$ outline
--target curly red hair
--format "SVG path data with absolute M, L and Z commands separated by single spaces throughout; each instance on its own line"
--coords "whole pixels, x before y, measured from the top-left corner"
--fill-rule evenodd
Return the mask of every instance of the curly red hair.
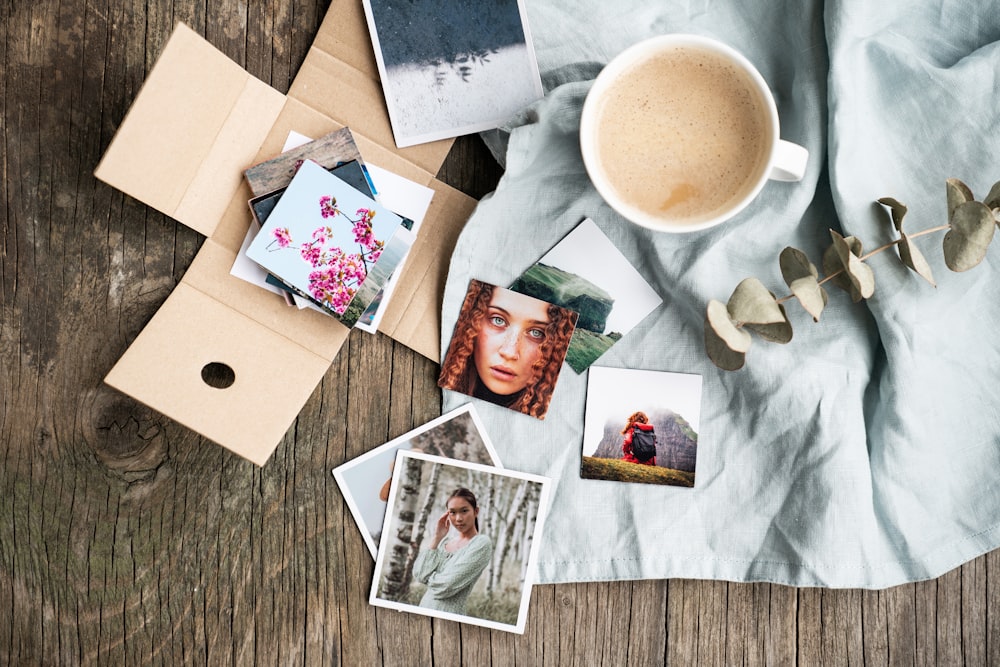
M 450 345 L 442 365 L 442 372 L 438 383 L 441 387 L 469 395 L 473 394 L 479 381 L 473 356 L 477 336 L 483 323 L 496 286 L 472 279 L 461 310 Z M 537 418 L 543 418 L 547 410 L 578 315 L 573 311 L 549 303 L 547 310 L 549 320 L 541 346 L 539 358 L 532 367 L 532 378 L 510 408 Z
M 628 417 L 628 421 L 626 426 L 620 433 L 625 434 L 630 431 L 635 423 L 649 424 L 649 417 L 643 411 L 636 411 Z

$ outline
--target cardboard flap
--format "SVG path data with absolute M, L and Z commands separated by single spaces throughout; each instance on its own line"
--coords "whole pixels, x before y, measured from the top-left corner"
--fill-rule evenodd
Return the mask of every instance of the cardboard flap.
M 449 261 L 462 228 L 477 204 L 476 200 L 434 179 L 429 185 L 435 192 L 424 224 L 408 257 L 397 285 L 379 325 L 379 330 L 434 361 L 440 361 L 441 328 L 440 319 L 445 280 L 447 276 Z
M 182 282 L 175 289 L 105 379 L 108 384 L 260 466 L 267 460 L 329 367 L 327 361 L 219 302 Z M 235 374 L 235 382 L 227 388 L 211 387 L 202 377 L 203 369 L 213 363 L 228 366 Z
M 455 139 L 441 140 L 400 149 L 396 147 L 367 22 L 361 1 L 355 0 L 333 0 L 314 42 L 289 91 L 289 97 L 297 99 L 350 128 L 357 135 L 362 135 L 387 148 L 433 175 L 437 174 Z
M 309 53 L 291 87 L 288 95 L 322 112 L 338 122 L 351 128 L 352 132 L 367 137 L 382 146 L 389 147 L 401 156 L 431 174 L 437 172 L 454 143 L 454 139 L 446 139 L 404 148 L 396 148 L 381 85 L 378 81 L 353 68 L 346 63 L 314 47 Z M 369 104 L 358 104 L 356 100 L 369 100 Z
M 349 329 L 336 319 L 311 309 L 300 309 L 288 306 L 284 300 L 272 293 L 233 276 L 229 272 L 236 259 L 236 252 L 225 247 L 212 239 L 207 239 L 185 274 L 182 282 L 249 318 L 284 338 L 291 344 L 303 347 L 324 360 L 327 365 L 332 361 L 349 335 Z M 229 333 L 235 337 L 242 335 L 238 329 Z
M 379 80 L 378 68 L 363 5 L 360 0 L 332 0 L 330 7 L 317 33 L 312 46 L 344 62 L 375 81 Z
M 286 101 L 284 96 L 252 76 L 182 23 L 178 24 L 95 172 L 96 177 L 209 237 L 241 183 L 243 169 L 250 165 Z

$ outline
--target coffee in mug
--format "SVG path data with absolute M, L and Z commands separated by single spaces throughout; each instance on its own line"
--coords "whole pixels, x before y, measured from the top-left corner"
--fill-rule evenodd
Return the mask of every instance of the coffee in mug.
M 598 191 L 613 208 L 630 220 L 655 229 L 679 232 L 699 230 L 720 223 L 738 213 L 757 195 L 767 179 L 801 180 L 808 155 L 804 148 L 779 140 L 777 113 L 771 93 L 757 70 L 740 54 L 719 42 L 694 35 L 667 35 L 642 42 L 620 54 L 599 75 L 586 99 L 581 120 L 581 146 L 586 167 Z

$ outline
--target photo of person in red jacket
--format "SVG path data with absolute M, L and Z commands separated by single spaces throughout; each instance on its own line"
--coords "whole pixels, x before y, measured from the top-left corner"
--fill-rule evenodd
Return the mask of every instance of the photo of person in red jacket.
M 656 466 L 655 455 L 645 460 L 640 460 L 634 453 L 632 445 L 635 431 L 638 430 L 652 434 L 655 428 L 649 422 L 648 416 L 643 411 L 637 411 L 630 415 L 627 423 L 625 427 L 621 432 L 624 436 L 622 448 L 624 461 L 645 465 Z

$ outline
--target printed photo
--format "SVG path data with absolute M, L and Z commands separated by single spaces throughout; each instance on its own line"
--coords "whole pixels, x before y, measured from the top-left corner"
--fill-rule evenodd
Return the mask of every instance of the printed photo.
M 389 244 L 392 237 L 402 231 L 407 234 L 401 218 L 330 173 L 315 162 L 307 161 L 302 164 L 247 251 L 247 256 L 285 283 L 318 303 L 348 326 L 352 326 L 387 279 L 406 252 L 396 244 Z M 367 295 L 368 300 L 362 303 L 354 296 Z
M 651 312 L 663 302 L 659 296 L 593 221 L 587 218 L 512 284 L 511 289 L 577 312 L 579 316 L 566 358 L 567 363 L 577 374 L 584 371 Z
M 590 367 L 588 378 L 581 471 L 582 478 L 694 487 L 700 416 L 702 379 L 700 375 L 629 369 Z
M 369 178 L 360 164 L 356 159 L 327 170 L 331 173 L 366 196 L 373 196 L 373 192 L 369 184 Z M 287 188 L 281 188 L 273 192 L 251 199 L 249 203 L 252 215 L 260 226 L 264 225 Z
M 274 192 L 251 199 L 249 205 L 253 219 L 250 223 L 242 245 L 230 274 L 282 295 L 290 305 L 296 304 L 296 298 L 301 308 L 306 303 L 318 311 L 329 314 L 323 307 L 309 297 L 270 274 L 259 265 L 246 257 L 246 252 L 284 193 L 287 188 L 282 188 Z M 373 195 L 364 169 L 356 159 L 327 170 L 365 195 Z
M 373 605 L 523 634 L 545 509 L 548 505 L 549 479 L 405 450 L 397 452 L 385 521 L 375 566 L 375 574 L 369 600 Z
M 364 171 L 365 166 L 352 134 L 349 129 L 345 127 L 314 140 L 297 133 L 290 133 L 280 154 L 272 159 L 257 164 L 247 169 L 243 174 L 255 198 L 276 192 L 288 186 L 296 175 L 300 166 L 307 161 L 313 161 L 328 170 L 355 160 Z
M 405 219 L 410 219 L 414 222 L 411 230 L 415 236 L 419 231 L 434 195 L 432 189 L 381 168 L 376 165 L 368 164 L 367 168 L 371 178 L 381 196 L 380 203 Z M 383 317 L 397 285 L 406 261 L 405 256 L 399 267 L 361 315 L 355 326 L 360 329 L 369 333 L 375 333 Z
M 548 409 L 577 319 L 575 312 L 530 296 L 472 279 L 459 315 L 449 347 L 442 365 L 439 386 L 502 406 L 542 420 Z
M 496 0 L 492 2 L 469 2 L 462 0 L 363 0 L 364 7 L 396 143 L 399 148 L 426 142 L 496 128 L 523 107 L 541 98 L 543 91 L 533 49 L 527 29 L 523 0 Z
M 387 505 L 391 478 L 398 450 L 407 450 L 496 467 L 502 466 L 473 406 L 467 404 L 380 446 L 340 466 L 332 471 L 372 557 L 376 556 Z

